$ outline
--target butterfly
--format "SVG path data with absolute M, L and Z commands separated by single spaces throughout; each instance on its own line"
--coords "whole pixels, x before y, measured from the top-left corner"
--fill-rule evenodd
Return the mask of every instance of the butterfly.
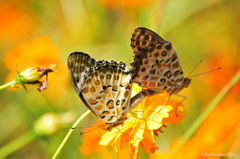
M 130 72 L 130 68 L 121 62 L 118 63 L 114 61 L 109 62 L 104 60 L 98 61 L 91 57 L 87 54 L 82 52 L 74 52 L 69 55 L 68 60 L 68 68 L 71 80 L 74 87 L 78 95 L 86 106 L 92 111 L 95 115 L 106 123 L 103 129 L 110 131 L 114 127 L 123 124 L 127 117 L 127 113 L 131 110 L 147 95 L 144 91 L 137 94 L 131 98 L 132 82 Z
M 133 82 L 138 84 L 140 86 L 149 91 L 151 95 L 166 92 L 170 93 L 169 98 L 172 94 L 176 94 L 184 88 L 188 87 L 192 79 L 188 77 L 184 77 L 183 71 L 180 64 L 177 54 L 172 45 L 169 41 L 164 40 L 164 39 L 154 32 L 148 29 L 142 27 L 138 27 L 134 32 L 131 39 L 131 46 L 134 52 L 134 61 L 135 62 L 131 63 L 132 69 L 131 73 Z

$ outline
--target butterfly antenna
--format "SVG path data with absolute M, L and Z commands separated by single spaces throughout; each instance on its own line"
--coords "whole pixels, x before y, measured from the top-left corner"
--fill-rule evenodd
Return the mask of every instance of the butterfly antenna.
M 199 64 L 198 62 L 189 74 L 188 76 L 189 78 L 192 73 L 196 68 L 202 61 L 201 59 L 199 62 Z
M 190 77 L 190 78 L 200 75 L 209 73 L 215 71 L 219 69 L 221 69 L 221 67 L 217 68 L 207 72 L 197 74 Z

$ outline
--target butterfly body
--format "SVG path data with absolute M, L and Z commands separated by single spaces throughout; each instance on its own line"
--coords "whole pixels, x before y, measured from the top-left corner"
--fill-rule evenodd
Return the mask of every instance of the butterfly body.
M 184 78 L 184 75 L 175 50 L 170 42 L 165 40 L 158 35 L 152 31 L 145 28 L 137 28 L 133 33 L 131 41 L 131 45 L 134 51 L 135 56 L 134 57 L 134 62 L 130 65 L 133 67 L 131 73 L 133 82 L 137 83 L 144 89 L 152 90 L 152 94 L 167 92 L 170 94 L 176 94 L 191 83 L 191 79 L 187 77 Z
M 127 118 L 127 113 L 136 106 L 137 103 L 140 102 L 139 95 L 134 98 L 131 98 L 132 84 L 130 72 L 130 68 L 126 67 L 124 63 L 120 62 L 118 63 L 114 61 L 109 62 L 107 61 L 98 61 L 92 58 L 87 54 L 80 52 L 75 52 L 70 54 L 68 58 L 68 67 L 70 76 L 75 89 L 79 96 L 82 100 L 85 105 L 98 117 L 103 120 L 106 124 L 104 127 L 105 130 L 110 130 L 114 127 L 122 124 Z M 143 97 L 140 93 L 140 98 L 144 98 Z

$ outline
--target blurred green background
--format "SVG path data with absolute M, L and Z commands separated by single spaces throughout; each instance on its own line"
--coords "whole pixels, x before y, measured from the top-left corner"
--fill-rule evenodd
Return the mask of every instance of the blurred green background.
M 168 126 L 157 140 L 158 153 L 167 152 L 170 148 L 171 144 L 183 134 L 206 106 L 224 86 L 239 69 L 240 27 L 240 0 L 201 0 L 197 1 L 187 0 L 134 0 L 130 1 L 124 0 L 60 0 L 44 1 L 30 0 L 26 1 L 20 0 L 1 0 L 0 5 L 0 52 L 1 56 L 0 65 L 0 83 L 3 84 L 13 79 L 17 69 L 20 71 L 33 66 L 46 66 L 52 63 L 56 63 L 60 66 L 59 71 L 49 74 L 48 89 L 41 92 L 37 91 L 35 86 L 29 86 L 27 92 L 23 89 L 8 89 L 0 91 L 0 147 L 6 146 L 9 142 L 14 141 L 34 130 L 38 120 L 47 113 L 52 113 L 52 117 L 45 119 L 51 123 L 48 129 L 52 135 L 47 134 L 36 137 L 31 141 L 6 157 L 7 159 L 24 158 L 38 159 L 43 158 L 51 158 L 75 120 L 83 114 L 87 109 L 76 94 L 67 72 L 67 57 L 71 52 L 80 51 L 90 54 L 94 59 L 122 61 L 129 66 L 133 59 L 133 52 L 130 46 L 131 35 L 136 27 L 146 27 L 156 32 L 166 40 L 171 41 L 177 52 L 186 76 L 202 58 L 202 64 L 195 70 L 194 74 L 205 72 L 221 66 L 222 70 L 206 75 L 199 76 L 193 79 L 189 88 L 180 92 L 188 98 L 184 101 L 186 116 L 180 123 Z M 63 149 L 59 158 L 98 158 L 100 152 L 89 156 L 82 154 L 79 148 L 82 143 L 82 138 L 79 134 L 78 128 L 73 134 Z M 239 83 L 226 97 L 228 109 L 239 109 L 240 103 L 239 94 L 240 87 Z M 234 144 L 227 151 L 240 154 L 239 131 L 239 126 L 233 140 L 225 139 L 219 144 L 225 145 L 225 140 Z M 222 113 L 222 118 L 214 120 L 217 122 L 236 120 L 240 118 Z M 80 126 L 85 127 L 96 121 L 96 117 L 92 114 Z M 139 158 L 151 157 L 140 148 Z M 112 152 L 110 158 L 115 158 L 114 150 L 110 148 Z M 27 137 L 22 140 L 27 141 Z

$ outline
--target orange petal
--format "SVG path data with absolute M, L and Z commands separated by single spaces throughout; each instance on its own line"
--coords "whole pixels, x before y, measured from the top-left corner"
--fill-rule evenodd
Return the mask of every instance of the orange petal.
M 6 65 L 8 69 L 13 70 L 11 71 L 16 72 L 16 65 L 17 65 L 20 71 L 26 68 L 35 66 L 39 67 L 44 66 L 48 66 L 48 65 L 53 63 L 58 64 L 57 59 L 59 56 L 59 52 L 57 48 L 53 45 L 49 37 L 45 36 L 44 36 L 22 43 L 21 43 L 8 52 L 4 60 L 5 60 L 5 65 Z
M 164 118 L 168 118 L 169 117 L 168 112 L 170 112 L 172 109 L 173 108 L 169 105 L 165 105 L 167 106 L 159 106 L 151 111 L 149 111 L 151 114 L 148 116 L 145 117 L 150 120 L 147 120 L 147 126 L 149 130 L 155 130 L 160 128 L 163 124 L 163 122 L 162 122 Z M 151 113 L 152 111 L 153 113 Z
M 155 149 L 158 149 L 158 147 L 156 147 L 155 143 L 154 134 L 153 136 L 153 131 L 147 130 L 145 130 L 143 135 L 143 139 L 140 143 L 140 144 L 144 149 L 145 153 L 150 152 L 148 151 L 154 152 Z
M 31 37 L 36 28 L 37 24 L 35 19 L 38 19 L 32 14 L 30 14 L 31 10 L 30 12 L 24 7 L 17 2 L 16 4 L 16 1 L 6 1 L 2 1 L 0 7 L 0 38 L 1 42 L 4 42 L 9 45 L 9 43 L 13 43 L 23 39 Z
M 105 147 L 98 144 L 98 143 L 101 138 L 101 136 L 106 132 L 102 129 L 99 129 L 101 128 L 91 131 L 90 130 L 95 128 L 97 125 L 101 125 L 98 123 L 95 124 L 92 125 L 92 126 L 85 130 L 88 133 L 83 134 L 83 143 L 81 147 L 80 148 L 81 152 L 86 155 L 89 155 L 93 153 L 101 151 L 101 150 Z
M 110 146 L 114 144 L 112 143 L 116 142 L 114 141 L 119 139 L 119 137 L 124 133 L 122 132 L 127 132 L 133 125 L 131 121 L 130 120 L 130 123 L 128 119 L 123 125 L 123 128 L 122 125 L 118 126 L 119 127 L 114 128 L 110 131 L 106 132 L 105 133 L 101 138 L 101 140 L 99 142 L 100 145 L 108 145 Z
M 129 137 L 129 143 L 130 157 L 133 158 L 137 158 L 138 154 L 138 150 L 140 141 L 143 139 L 143 135 L 145 127 L 145 122 L 142 122 L 144 121 L 138 119 L 134 127 L 133 128 L 132 132 L 131 130 L 131 135 Z
M 183 104 L 178 101 L 174 100 L 170 100 L 165 104 L 168 105 L 168 104 L 172 106 L 173 108 L 169 113 L 169 118 L 165 118 L 163 119 L 163 123 L 170 123 L 172 124 L 177 123 L 183 119 L 185 115 L 184 114 L 184 108 Z

